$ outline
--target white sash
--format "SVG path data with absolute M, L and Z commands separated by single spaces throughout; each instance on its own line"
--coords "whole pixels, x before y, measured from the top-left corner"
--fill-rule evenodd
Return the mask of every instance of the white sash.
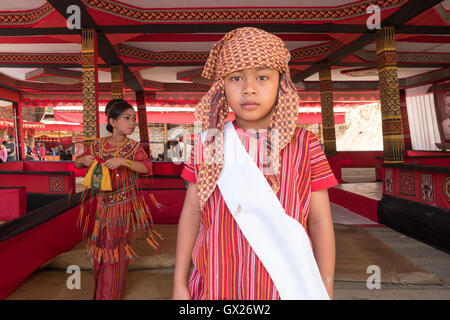
M 302 225 L 296 220 L 286 214 L 279 200 L 260 170 L 245 150 L 237 134 L 231 121 L 225 124 L 224 149 L 224 166 L 218 181 L 218 186 L 225 201 L 236 222 L 254 251 L 268 272 L 280 295 L 281 299 L 290 300 L 317 299 L 329 299 L 315 260 L 308 237 Z

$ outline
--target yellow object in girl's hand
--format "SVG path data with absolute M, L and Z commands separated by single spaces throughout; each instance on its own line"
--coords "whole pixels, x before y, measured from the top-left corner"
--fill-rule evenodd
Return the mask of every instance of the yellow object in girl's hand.
M 103 163 L 99 163 L 96 158 L 91 165 L 88 172 L 82 182 L 82 185 L 92 189 L 104 191 L 111 191 L 112 189 L 110 173 L 108 168 Z

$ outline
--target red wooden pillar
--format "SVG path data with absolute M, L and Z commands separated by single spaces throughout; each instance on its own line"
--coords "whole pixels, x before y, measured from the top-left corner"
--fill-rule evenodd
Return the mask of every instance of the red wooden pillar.
M 97 48 L 97 32 L 93 29 L 82 29 L 82 54 L 81 58 L 82 66 L 82 80 L 83 90 L 82 94 L 83 106 L 83 142 L 85 147 L 89 146 L 91 142 L 100 136 L 99 129 L 99 125 L 100 121 L 98 103 L 98 76 L 97 55 L 98 57 Z
M 412 146 L 408 116 L 407 111 L 406 96 L 405 89 L 400 89 L 400 107 L 402 126 L 404 150 L 412 150 Z
M 123 99 L 124 97 L 124 93 L 123 72 L 123 67 L 120 65 L 113 65 L 112 64 L 111 69 L 112 99 Z
M 13 106 L 14 122 L 15 129 L 14 133 L 15 139 L 15 146 L 17 146 L 16 153 L 16 158 L 19 162 L 20 161 L 25 159 L 25 150 L 23 125 L 22 106 L 20 106 L 18 102 L 13 102 Z
M 333 94 L 331 74 L 331 67 L 329 63 L 321 63 L 319 73 L 319 81 L 320 93 L 321 109 L 323 132 L 324 150 L 331 168 L 338 182 L 343 183 L 340 163 L 336 148 L 336 140 L 333 105 Z
M 402 133 L 402 119 L 400 109 L 400 98 L 396 54 L 395 39 L 395 29 L 391 26 L 386 26 L 376 32 L 376 41 L 378 70 L 380 89 L 380 96 L 382 119 L 383 142 L 384 156 L 384 163 L 404 163 L 403 157 L 404 145 Z
M 138 117 L 139 127 L 140 139 L 140 143 L 144 149 L 147 154 L 150 159 L 151 157 L 149 141 L 149 136 L 147 118 L 146 108 L 145 101 L 145 95 L 143 91 L 136 91 L 136 100 Z

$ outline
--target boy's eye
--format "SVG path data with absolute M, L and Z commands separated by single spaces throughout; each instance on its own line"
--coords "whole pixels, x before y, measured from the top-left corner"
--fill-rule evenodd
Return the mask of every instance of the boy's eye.
M 268 76 L 260 75 L 262 76 L 258 76 L 257 79 L 263 81 L 268 79 Z
M 239 76 L 231 76 L 230 79 L 232 81 L 240 81 L 241 79 L 241 77 Z

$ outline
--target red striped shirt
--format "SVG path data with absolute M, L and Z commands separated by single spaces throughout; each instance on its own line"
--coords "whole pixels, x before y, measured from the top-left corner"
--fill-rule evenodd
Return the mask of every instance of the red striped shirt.
M 247 300 L 260 299 L 280 299 L 279 295 L 269 275 L 238 227 L 226 205 L 218 187 L 216 187 L 203 209 L 199 233 L 193 250 L 192 257 L 194 265 L 189 284 L 192 299 L 243 299 Z M 331 187 L 337 183 L 318 140 L 314 134 L 301 128 L 297 128 L 291 141 L 281 152 L 281 165 L 280 188 L 277 195 L 286 213 L 301 223 L 307 232 L 306 223 L 310 206 L 310 199 L 311 191 L 317 191 Z M 257 140 L 252 133 L 237 128 L 237 133 L 245 148 L 262 172 L 265 161 L 262 135 Z M 198 167 L 194 161 L 196 157 L 194 147 L 191 156 L 191 162 L 186 164 L 181 177 L 196 184 Z

